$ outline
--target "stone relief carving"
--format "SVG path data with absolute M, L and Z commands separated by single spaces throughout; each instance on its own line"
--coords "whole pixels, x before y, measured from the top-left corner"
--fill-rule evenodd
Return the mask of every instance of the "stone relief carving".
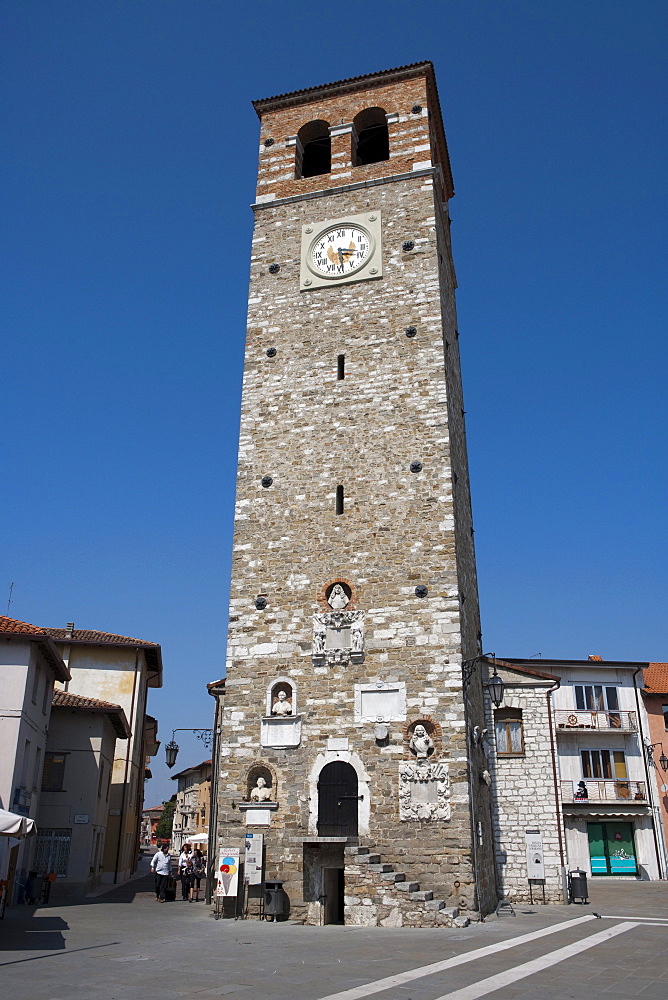
M 404 762 L 399 765 L 399 793 L 400 821 L 446 821 L 451 818 L 450 787 L 448 767 L 445 762 L 432 762 L 422 758 L 412 762 Z
M 362 662 L 364 658 L 364 631 L 365 613 L 361 611 L 335 610 L 329 613 L 313 615 L 313 636 L 312 657 L 315 664 L 346 664 L 350 662 Z M 347 605 L 348 599 L 341 587 L 341 592 Z

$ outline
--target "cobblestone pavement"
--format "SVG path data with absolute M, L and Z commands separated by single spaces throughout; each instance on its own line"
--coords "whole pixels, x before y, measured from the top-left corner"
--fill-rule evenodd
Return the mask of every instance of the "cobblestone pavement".
M 316 928 L 284 923 L 211 919 L 209 908 L 202 903 L 155 903 L 151 878 L 144 877 L 79 904 L 11 908 L 0 925 L 0 993 L 9 1000 L 159 1000 L 222 997 L 280 1000 L 361 1000 L 370 995 L 382 1000 L 474 1000 L 480 996 L 498 1000 L 591 1000 L 595 998 L 668 1000 L 668 962 L 665 945 L 668 922 L 668 883 L 598 881 L 592 884 L 589 906 L 516 906 L 516 917 L 491 918 L 462 930 L 330 927 Z

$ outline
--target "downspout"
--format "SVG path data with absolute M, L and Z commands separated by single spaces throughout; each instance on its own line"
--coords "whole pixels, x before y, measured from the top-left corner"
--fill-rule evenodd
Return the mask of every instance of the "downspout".
M 137 685 L 137 679 L 139 656 L 139 647 L 136 647 L 133 686 L 130 714 L 130 725 L 132 730 L 131 737 L 128 741 L 125 763 L 123 786 L 121 804 L 121 814 L 119 818 L 119 827 L 115 861 L 113 884 L 116 884 L 118 880 L 118 872 L 122 840 L 124 829 L 125 809 L 128 780 L 128 773 L 131 753 L 135 740 L 135 729 L 134 724 L 135 704 Z
M 219 768 L 219 735 L 220 695 L 215 695 L 215 707 L 212 758 L 212 771 L 210 787 L 209 820 L 209 830 L 207 850 L 207 873 L 205 889 L 205 905 L 211 905 L 213 890 L 213 875 L 216 862 L 217 838 L 217 816 Z
M 560 865 L 563 871 L 565 867 L 565 858 L 562 831 L 562 826 L 563 818 L 561 810 L 557 772 L 556 751 L 552 711 L 551 700 L 551 696 L 560 686 L 560 680 L 557 680 L 554 686 L 549 689 L 546 693 L 551 753 L 553 776 L 555 803 L 560 861 Z
M 665 881 L 666 875 L 665 860 L 664 855 L 660 848 L 657 833 L 656 815 L 658 810 L 655 804 L 653 784 L 649 771 L 648 756 L 646 749 L 645 736 L 643 730 L 638 688 L 636 682 L 636 676 L 643 668 L 637 667 L 633 674 L 633 682 L 640 739 L 640 747 L 642 755 L 652 819 L 652 829 L 656 856 L 660 879 Z

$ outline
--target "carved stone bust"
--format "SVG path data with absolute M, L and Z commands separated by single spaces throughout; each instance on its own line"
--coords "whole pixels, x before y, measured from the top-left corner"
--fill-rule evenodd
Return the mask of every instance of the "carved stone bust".
M 250 800 L 259 802 L 264 801 L 271 801 L 272 798 L 271 789 L 266 786 L 266 780 L 261 776 L 257 778 L 256 785 L 250 792 Z
M 409 745 L 410 749 L 414 752 L 418 760 L 426 760 L 434 749 L 434 742 L 422 724 L 418 723 L 415 727 Z
M 337 583 L 333 586 L 328 598 L 328 603 L 331 608 L 335 610 L 343 610 L 349 602 L 349 599 L 344 590 L 341 584 Z
M 272 706 L 272 715 L 285 716 L 292 714 L 292 700 L 288 698 L 286 692 L 283 690 L 278 690 L 277 697 Z

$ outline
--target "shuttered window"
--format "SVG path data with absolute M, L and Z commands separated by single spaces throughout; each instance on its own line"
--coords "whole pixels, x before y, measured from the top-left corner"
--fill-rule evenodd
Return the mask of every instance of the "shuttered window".
M 62 791 L 63 789 L 66 758 L 66 754 L 61 753 L 47 752 L 45 756 L 42 783 L 42 791 Z

